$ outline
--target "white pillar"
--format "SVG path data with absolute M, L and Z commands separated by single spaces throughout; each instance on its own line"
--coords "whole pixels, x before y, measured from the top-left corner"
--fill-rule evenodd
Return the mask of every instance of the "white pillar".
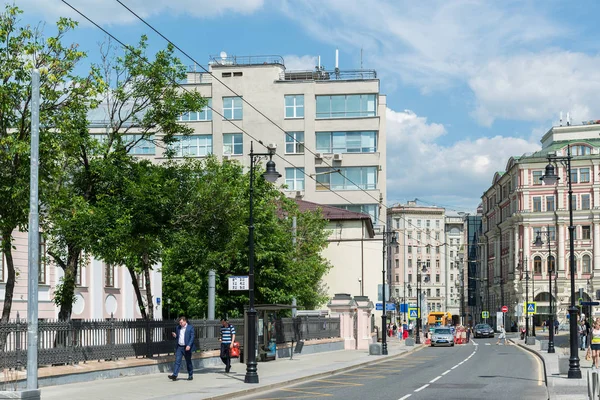
M 558 230 L 558 270 L 563 272 L 563 276 L 565 269 L 565 230 L 566 228 L 564 224 L 559 223 Z

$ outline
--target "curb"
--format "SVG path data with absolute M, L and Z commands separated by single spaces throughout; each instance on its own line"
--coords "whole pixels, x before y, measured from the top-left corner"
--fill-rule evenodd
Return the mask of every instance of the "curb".
M 220 400 L 229 399 L 272 390 L 278 388 L 301 383 L 324 377 L 326 377 L 351 370 L 363 367 L 377 364 L 397 358 L 400 358 L 407 355 L 425 348 L 422 344 L 420 347 L 414 346 L 411 350 L 403 352 L 402 353 L 370 361 L 363 362 L 358 364 L 320 373 L 305 376 L 298 378 L 291 379 L 262 386 L 250 388 L 205 398 L 205 400 Z
M 537 351 L 527 347 L 526 346 L 519 343 L 515 343 L 512 339 L 509 339 L 513 344 L 518 346 L 531 353 L 538 357 L 541 361 L 544 369 L 544 382 L 546 387 L 548 387 L 548 383 L 546 367 L 545 360 L 542 355 L 537 352 Z

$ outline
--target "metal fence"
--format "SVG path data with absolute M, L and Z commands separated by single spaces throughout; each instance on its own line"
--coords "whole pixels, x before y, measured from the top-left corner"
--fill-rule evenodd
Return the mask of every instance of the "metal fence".
M 150 321 L 138 320 L 123 320 L 110 319 L 98 320 L 38 321 L 38 365 L 69 364 L 98 360 L 114 360 L 129 357 L 152 357 L 174 353 L 175 341 L 172 335 L 176 327 L 176 322 L 159 320 Z M 300 317 L 298 318 L 284 318 L 276 321 L 277 343 L 282 343 L 310 339 L 332 338 L 340 336 L 340 318 Z M 27 354 L 27 322 L 18 318 L 12 322 L 0 324 L 0 369 L 9 368 L 21 368 L 26 364 Z M 219 340 L 221 324 L 219 320 L 188 320 L 195 330 L 195 343 L 198 351 L 216 350 L 220 348 Z M 236 327 L 236 341 L 243 344 L 244 322 L 241 318 L 229 321 Z

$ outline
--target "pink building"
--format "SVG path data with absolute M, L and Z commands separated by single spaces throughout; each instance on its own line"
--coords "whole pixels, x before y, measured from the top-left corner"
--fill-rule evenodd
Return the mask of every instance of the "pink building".
M 555 167 L 560 180 L 556 185 L 546 185 L 540 179 L 548 162 L 547 155 L 567 156 L 567 146 L 571 146 L 572 162 L 573 209 L 575 233 L 576 290 L 582 289 L 584 301 L 597 298 L 596 293 L 600 288 L 600 125 L 554 126 L 542 138 L 542 149 L 535 153 L 509 159 L 505 170 L 495 173 L 491 186 L 482 195 L 483 212 L 482 257 L 481 277 L 489 284 L 483 285 L 481 295 L 493 318 L 502 305 L 508 305 L 507 325 L 513 322 L 523 323 L 525 292 L 529 292 L 529 302 L 537 301 L 536 326 L 549 317 L 549 300 L 552 295 L 554 312 L 561 324 L 567 323 L 566 314 L 570 302 L 569 247 L 569 217 L 567 168 L 558 162 Z M 544 244 L 540 246 L 533 245 L 539 233 Z M 552 293 L 549 293 L 549 281 L 552 277 Z M 583 309 L 587 316 L 594 310 Z M 549 265 L 555 276 L 549 276 Z M 525 279 L 528 271 L 530 280 Z
M 73 307 L 72 319 L 101 319 L 110 318 L 111 314 L 120 319 L 134 319 L 141 318 L 134 290 L 129 273 L 125 267 L 108 265 L 100 260 L 89 258 L 87 263 L 81 268 L 77 278 L 76 301 Z M 39 319 L 54 319 L 58 317 L 59 308 L 55 306 L 53 299 L 54 290 L 63 275 L 62 269 L 51 262 L 45 251 L 45 245 L 42 238 L 40 243 L 39 290 Z M 14 242 L 13 257 L 17 275 L 11 312 L 11 318 L 16 318 L 18 312 L 20 318 L 27 318 L 28 243 L 27 232 L 14 232 Z M 151 280 L 155 318 L 162 319 L 162 280 L 160 270 L 160 266 L 156 266 L 151 274 Z M 3 255 L 0 276 L 0 307 L 3 305 L 6 281 L 6 267 Z M 145 286 L 143 279 L 139 279 L 142 295 L 145 299 Z

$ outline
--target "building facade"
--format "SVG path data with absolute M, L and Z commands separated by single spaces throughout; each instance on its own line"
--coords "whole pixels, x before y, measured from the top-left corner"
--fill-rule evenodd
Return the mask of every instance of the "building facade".
M 331 72 L 318 67 L 313 71 L 288 71 L 281 56 L 231 57 L 211 57 L 208 73 L 189 72 L 187 81 L 181 89 L 197 91 L 208 100 L 208 106 L 199 112 L 190 112 L 180 116 L 180 122 L 194 129 L 191 135 L 178 137 L 174 147 L 176 158 L 201 158 L 213 154 L 224 160 L 236 160 L 249 168 L 251 140 L 256 153 L 267 153 L 267 146 L 276 145 L 277 151 L 274 160 L 282 177 L 275 183 L 290 197 L 299 197 L 318 204 L 335 206 L 357 213 L 366 213 L 371 217 L 375 233 L 381 230 L 385 220 L 386 178 L 386 97 L 379 92 L 380 86 L 375 71 L 369 70 L 344 71 L 337 68 Z M 120 318 L 138 318 L 139 314 L 131 281 L 125 268 L 108 266 L 100 260 L 91 259 L 81 270 L 77 291 L 73 318 L 104 318 L 112 314 Z M 17 231 L 17 248 L 13 251 L 19 273 L 12 316 L 26 314 L 26 303 L 19 305 L 20 298 L 26 299 L 27 239 Z M 53 264 L 47 263 L 45 279 L 40 278 L 40 318 L 56 318 L 58 311 L 53 304 L 53 289 L 60 280 L 62 271 Z M 139 142 L 129 150 L 131 154 L 160 163 L 166 158 L 163 146 L 156 146 L 154 139 L 160 142 L 160 135 L 140 142 L 133 129 L 130 140 Z M 162 315 L 162 299 L 160 266 L 156 266 L 151 277 L 157 319 Z M 106 123 L 100 120 L 91 124 L 91 132 L 100 136 L 106 133 Z M 4 294 L 4 257 L 0 275 L 0 303 Z M 363 278 L 364 294 L 368 295 L 371 288 L 366 286 L 368 278 Z M 339 264 L 335 259 L 330 259 L 335 266 Z
M 486 299 L 493 320 L 502 305 L 508 306 L 507 325 L 513 323 L 524 324 L 523 305 L 526 301 L 525 294 L 529 293 L 528 300 L 537 302 L 537 312 L 533 319 L 538 326 L 549 317 L 549 300 L 553 298 L 554 312 L 561 324 L 567 323 L 566 313 L 570 303 L 569 222 L 568 180 L 571 179 L 573 190 L 572 203 L 575 232 L 574 248 L 575 252 L 575 290 L 581 290 L 583 301 L 593 299 L 599 286 L 600 254 L 600 143 L 600 125 L 554 126 L 542 138 L 542 149 L 538 152 L 508 159 L 505 171 L 495 173 L 491 186 L 482 195 L 482 224 L 481 249 L 482 265 L 481 278 L 485 284 L 480 296 Z M 547 155 L 567 156 L 567 146 L 571 148 L 572 159 L 571 177 L 567 176 L 567 167 L 558 161 L 555 166 L 560 179 L 556 185 L 547 185 L 540 180 L 548 163 Z M 544 244 L 540 246 L 533 245 L 539 234 Z M 551 280 L 554 290 L 548 292 Z M 582 309 L 587 314 L 595 311 Z
M 464 241 L 465 237 L 464 232 L 465 223 L 463 215 L 456 213 L 448 213 L 445 217 L 445 236 L 444 240 L 445 256 L 445 271 L 447 286 L 447 293 L 445 301 L 445 310 L 453 314 L 462 324 L 465 320 L 465 287 L 467 282 L 465 272 Z

